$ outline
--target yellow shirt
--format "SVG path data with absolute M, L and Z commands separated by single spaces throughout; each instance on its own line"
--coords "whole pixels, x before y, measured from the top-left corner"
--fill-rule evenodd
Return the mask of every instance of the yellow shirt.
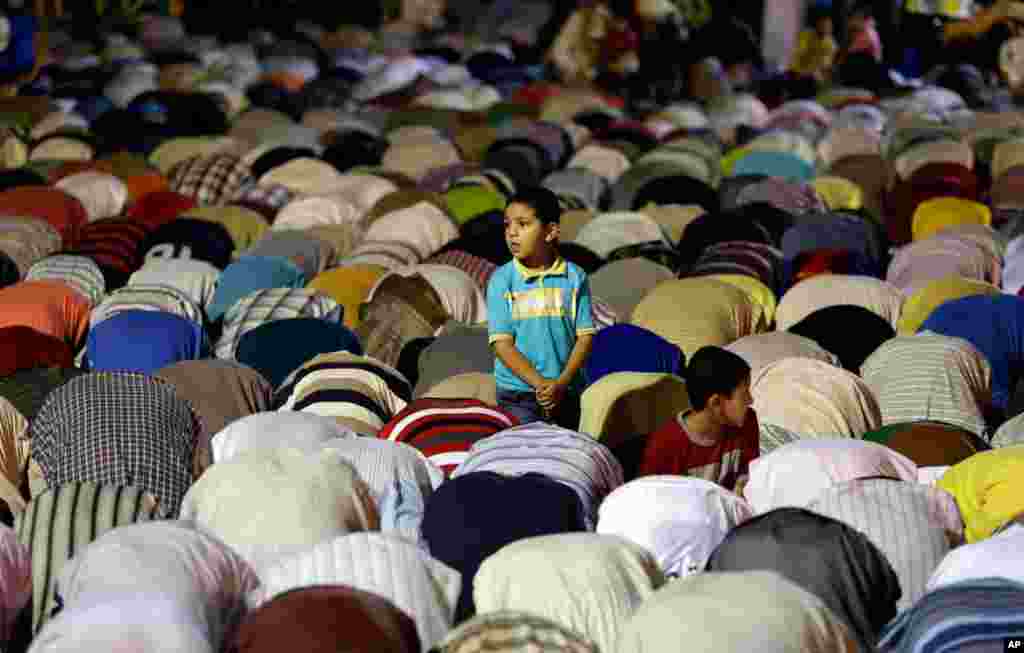
M 790 68 L 792 72 L 802 75 L 812 75 L 828 71 L 833 65 L 838 50 L 838 46 L 833 36 L 820 37 L 815 30 L 805 29 L 800 33 L 796 50 L 794 54 Z
M 380 278 L 387 273 L 386 269 L 379 266 L 362 264 L 335 268 L 320 274 L 306 286 L 327 294 L 344 307 L 344 325 L 351 329 L 357 328 L 361 322 L 360 315 L 360 307 Z
M 943 16 L 950 18 L 957 18 L 961 19 L 970 18 L 973 12 L 973 0 L 906 0 L 904 4 L 905 11 L 912 13 Z
M 954 466 L 937 482 L 937 486 L 953 495 L 959 508 L 965 524 L 968 544 L 987 538 L 997 529 L 1024 511 L 1024 445 L 1017 445 L 979 453 Z

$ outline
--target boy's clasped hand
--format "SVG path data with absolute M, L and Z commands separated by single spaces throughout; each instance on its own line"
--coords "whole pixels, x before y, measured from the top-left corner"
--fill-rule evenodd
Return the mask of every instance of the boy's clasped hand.
M 550 417 L 564 398 L 566 393 L 567 385 L 556 380 L 546 380 L 535 388 L 535 393 L 538 402 L 545 412 L 546 417 Z

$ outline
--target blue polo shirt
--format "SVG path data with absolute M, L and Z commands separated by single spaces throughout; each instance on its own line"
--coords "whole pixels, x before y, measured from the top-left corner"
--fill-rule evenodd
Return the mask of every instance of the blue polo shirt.
M 539 374 L 548 379 L 556 379 L 565 368 L 578 336 L 594 333 L 589 282 L 585 272 L 576 265 L 559 258 L 546 270 L 529 269 L 514 259 L 496 270 L 489 281 L 487 295 L 490 344 L 501 339 L 511 339 Z M 494 371 L 497 389 L 530 393 L 534 389 L 496 358 Z M 583 386 L 578 374 L 571 387 L 577 391 Z

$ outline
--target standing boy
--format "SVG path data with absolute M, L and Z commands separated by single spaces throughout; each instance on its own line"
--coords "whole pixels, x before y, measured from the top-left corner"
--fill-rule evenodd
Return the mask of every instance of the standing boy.
M 575 430 L 579 421 L 580 372 L 590 352 L 595 329 L 592 316 L 589 284 L 584 270 L 560 257 L 558 250 L 560 207 L 557 197 L 549 189 L 534 187 L 520 190 L 509 202 L 505 211 L 505 238 L 514 259 L 495 271 L 487 287 L 489 339 L 496 355 L 495 372 L 498 405 L 526 423 L 544 420 Z

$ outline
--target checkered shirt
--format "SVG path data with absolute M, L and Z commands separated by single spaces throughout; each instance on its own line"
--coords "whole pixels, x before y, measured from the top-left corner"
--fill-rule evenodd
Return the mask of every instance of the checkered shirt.
M 170 174 L 170 190 L 194 199 L 199 205 L 215 205 L 227 203 L 236 195 L 241 188 L 254 183 L 254 179 L 248 166 L 238 157 L 224 153 L 207 156 L 195 156 L 175 165 Z
M 88 374 L 72 379 L 52 392 L 31 424 L 32 456 L 38 463 L 49 487 L 72 482 L 93 482 L 138 487 L 153 494 L 170 515 L 177 515 L 181 501 L 191 482 L 191 461 L 195 441 L 201 430 L 201 422 L 189 403 L 177 396 L 172 386 L 161 380 L 141 374 L 122 372 Z

